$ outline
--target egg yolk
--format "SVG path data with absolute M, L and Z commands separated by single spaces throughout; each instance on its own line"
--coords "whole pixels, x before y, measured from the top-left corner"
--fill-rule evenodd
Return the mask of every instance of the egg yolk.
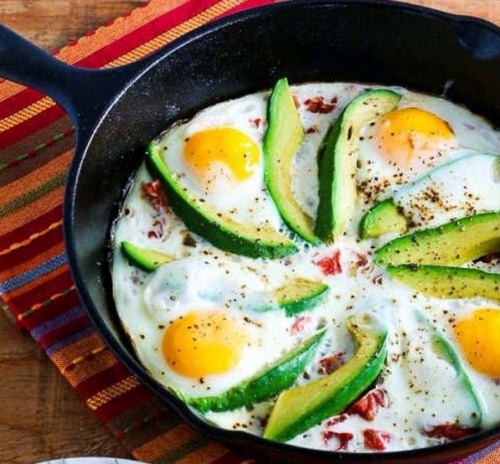
M 398 109 L 387 114 L 378 119 L 375 125 L 374 139 L 381 154 L 390 162 L 394 164 L 409 164 L 413 158 L 423 152 L 428 152 L 439 147 L 445 141 L 453 139 L 454 134 L 447 122 L 430 112 L 421 109 L 409 107 Z
M 251 176 L 259 163 L 259 149 L 255 142 L 247 135 L 239 130 L 231 127 L 213 127 L 190 135 L 185 141 L 183 156 L 185 161 L 194 172 L 201 184 L 205 185 L 217 177 L 217 170 L 223 169 L 228 170 L 231 180 L 241 181 Z
M 499 341 L 500 329 L 500 309 L 481 308 L 474 311 L 468 316 L 456 322 L 453 330 L 466 359 L 475 370 L 493 378 L 500 378 L 500 345 Z
M 164 333 L 162 343 L 163 356 L 169 366 L 176 372 L 181 375 L 192 378 L 200 378 L 207 375 L 224 373 L 232 369 L 240 359 L 248 338 L 245 332 L 234 319 L 222 311 L 218 310 L 207 310 L 205 311 L 192 311 L 174 320 L 167 328 Z

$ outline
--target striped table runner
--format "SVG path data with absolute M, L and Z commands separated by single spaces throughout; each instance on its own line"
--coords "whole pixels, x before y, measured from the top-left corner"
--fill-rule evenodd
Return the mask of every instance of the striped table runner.
M 208 440 L 190 428 L 145 388 L 117 360 L 105 345 L 91 324 L 78 300 L 66 261 L 61 228 L 62 200 L 65 176 L 72 156 L 73 128 L 64 111 L 50 99 L 31 89 L 0 79 L 0 304 L 18 327 L 27 330 L 89 407 L 126 447 L 134 458 L 150 463 L 207 464 L 235 464 L 244 461 L 219 444 Z M 155 50 L 179 36 L 217 17 L 244 8 L 260 5 L 271 0 L 153 0 L 145 5 L 70 44 L 56 53 L 57 57 L 69 63 L 87 67 L 107 67 L 128 63 Z M 463 460 L 459 464 L 499 464 L 500 448 L 493 446 L 476 456 Z

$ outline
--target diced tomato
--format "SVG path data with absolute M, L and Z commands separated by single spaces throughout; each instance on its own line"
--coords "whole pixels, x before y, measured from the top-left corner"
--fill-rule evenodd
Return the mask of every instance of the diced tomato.
M 154 239 L 163 237 L 163 236 L 165 232 L 165 221 L 164 217 L 157 217 L 155 220 L 154 218 L 151 228 L 147 233 L 148 237 Z
M 344 362 L 344 357 L 345 353 L 338 352 L 340 353 L 334 353 L 324 356 L 319 361 L 320 368 L 319 366 L 318 372 L 321 374 L 330 374 L 341 366 Z
M 349 432 L 338 432 L 328 429 L 323 432 L 323 440 L 326 445 L 331 439 L 335 438 L 337 442 L 337 447 L 336 445 L 335 450 L 346 450 L 349 442 L 353 438 L 353 434 Z
M 348 412 L 350 414 L 356 414 L 362 417 L 366 420 L 372 421 L 375 417 L 380 407 L 387 406 L 388 403 L 386 395 L 384 390 L 380 388 L 376 388 L 370 391 L 349 407 Z
M 262 118 L 254 118 L 252 119 L 251 120 L 251 124 L 252 122 L 254 126 L 258 128 L 262 123 Z
M 168 207 L 168 203 L 159 180 L 153 180 L 153 181 L 142 184 L 142 190 L 148 200 L 153 207 L 157 212 L 162 212 L 166 211 Z
M 294 334 L 298 333 L 303 330 L 306 323 L 310 321 L 310 317 L 308 316 L 298 316 L 293 323 L 291 327 L 291 333 Z
M 373 429 L 368 428 L 363 430 L 363 436 L 364 444 L 365 448 L 375 450 L 381 451 L 387 448 L 387 444 L 391 438 L 391 434 L 385 431 Z
M 478 431 L 478 428 L 470 427 L 466 426 L 456 423 L 446 423 L 442 424 L 436 425 L 431 428 L 423 430 L 425 434 L 430 437 L 443 438 L 447 438 L 451 440 L 455 440 L 476 432 Z
M 304 103 L 306 106 L 308 111 L 312 113 L 316 113 L 325 114 L 332 112 L 336 108 L 337 104 L 337 99 L 333 98 L 330 102 L 326 102 L 322 96 L 318 96 L 306 99 Z
M 330 255 L 320 258 L 316 263 L 321 269 L 324 275 L 333 275 L 338 274 L 342 272 L 342 268 L 340 262 L 340 250 L 336 249 Z
M 328 427 L 332 427 L 337 424 L 343 422 L 348 418 L 348 414 L 344 413 L 334 416 L 327 420 L 326 425 Z
M 355 253 L 357 257 L 354 264 L 359 268 L 362 268 L 367 266 L 368 264 L 368 259 L 366 255 L 367 254 L 356 252 Z
M 161 235 L 158 231 L 154 230 L 149 230 L 147 233 L 147 237 L 151 239 L 157 239 L 161 237 Z

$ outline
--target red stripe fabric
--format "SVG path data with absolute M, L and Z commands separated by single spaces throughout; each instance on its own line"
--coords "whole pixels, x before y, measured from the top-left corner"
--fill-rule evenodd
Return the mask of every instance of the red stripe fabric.
M 0 106 L 0 119 L 6 118 L 12 114 L 19 111 L 41 99 L 44 96 L 39 92 L 30 88 L 24 88 L 20 93 L 5 100 Z
M 0 261 L 0 272 L 2 272 L 19 265 L 29 260 L 31 256 L 39 250 L 39 240 L 33 240 L 28 244 L 12 250 L 8 255 L 5 260 Z M 55 246 L 61 242 L 61 232 L 60 228 L 55 228 L 44 234 L 43 239 L 44 246 L 48 248 Z
M 33 233 L 33 231 L 43 231 L 53 224 L 60 221 L 62 213 L 60 204 L 40 216 L 35 218 L 28 223 L 18 227 L 16 227 L 11 230 L 7 231 L 3 234 L 0 233 L 0 244 L 15 243 L 21 242 L 29 238 Z M 4 250 L 0 245 L 0 253 Z M 1 263 L 2 255 L 0 254 L 0 267 Z
M 59 105 L 55 105 L 22 122 L 3 132 L 0 143 L 0 150 L 20 141 L 25 137 L 27 133 L 33 133 L 38 131 L 51 124 L 66 115 L 64 111 Z
M 138 385 L 132 389 L 106 402 L 103 406 L 96 410 L 96 414 L 105 422 L 110 421 L 118 415 L 122 413 L 124 408 L 124 404 L 132 404 L 136 407 L 151 400 L 152 394 L 142 386 Z
M 29 311 L 38 304 L 54 295 L 56 295 L 63 291 L 72 287 L 73 283 L 69 271 L 63 269 L 61 273 L 57 274 L 52 270 L 47 271 L 42 285 L 31 285 L 29 280 L 14 291 L 9 293 L 10 298 L 10 306 L 18 318 L 24 318 L 24 313 Z M 50 319 L 50 317 L 44 309 L 38 317 L 34 315 L 36 311 L 30 313 L 30 319 L 26 319 L 26 324 L 32 324 L 31 328 L 41 323 L 46 319 Z M 36 320 L 39 316 L 40 321 Z
M 47 331 L 44 335 L 41 336 L 36 339 L 37 343 L 44 349 L 47 349 L 59 341 L 64 339 L 69 336 L 72 335 L 86 327 L 89 323 L 88 318 L 84 313 L 82 315 L 74 319 L 69 321 L 65 324 L 58 327 L 52 330 Z M 71 306 L 69 302 L 65 302 L 65 307 Z
M 195 2 L 188 2 L 171 11 L 168 15 L 161 16 L 146 24 L 132 33 L 110 43 L 84 59 L 78 62 L 78 66 L 101 67 L 121 56 L 125 53 L 154 38 L 158 35 L 181 24 L 187 19 L 196 15 L 219 2 L 219 0 L 202 0 Z
M 80 383 L 80 388 L 82 392 L 84 392 L 86 397 L 89 398 L 99 394 L 102 390 L 103 380 L 108 379 L 113 379 L 113 383 L 118 383 L 130 377 L 131 375 L 129 371 L 123 368 L 122 364 L 116 363 L 111 366 L 95 375 Z
M 29 330 L 33 330 L 45 321 L 57 316 L 63 311 L 79 303 L 79 301 L 75 291 L 71 291 L 67 294 L 62 293 L 71 288 L 72 282 L 68 273 L 66 273 L 50 280 L 39 287 L 34 289 L 21 297 L 12 300 L 11 304 L 19 308 L 18 316 L 23 319 L 24 326 Z

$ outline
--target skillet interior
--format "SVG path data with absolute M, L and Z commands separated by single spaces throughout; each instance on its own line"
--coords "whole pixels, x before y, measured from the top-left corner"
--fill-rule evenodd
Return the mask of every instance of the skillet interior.
M 297 1 L 261 8 L 223 19 L 186 36 L 158 53 L 155 60 L 123 92 L 112 105 L 89 140 L 79 140 L 76 155 L 70 171 L 65 198 L 65 232 L 68 255 L 78 291 L 94 322 L 115 353 L 147 386 L 173 406 L 190 422 L 212 437 L 241 448 L 250 454 L 287 462 L 342 462 L 352 464 L 372 462 L 397 463 L 442 463 L 464 456 L 500 437 L 500 427 L 448 445 L 411 452 L 375 454 L 341 454 L 304 450 L 277 444 L 243 434 L 215 429 L 198 420 L 178 401 L 151 380 L 135 358 L 115 316 L 108 265 L 109 227 L 117 212 L 117 205 L 128 180 L 143 158 L 145 143 L 171 123 L 215 102 L 272 86 L 276 79 L 285 76 L 293 83 L 315 80 L 350 81 L 404 86 L 418 91 L 446 96 L 489 118 L 498 126 L 500 117 L 500 29 L 483 21 L 453 16 L 409 5 L 368 0 L 321 1 Z

